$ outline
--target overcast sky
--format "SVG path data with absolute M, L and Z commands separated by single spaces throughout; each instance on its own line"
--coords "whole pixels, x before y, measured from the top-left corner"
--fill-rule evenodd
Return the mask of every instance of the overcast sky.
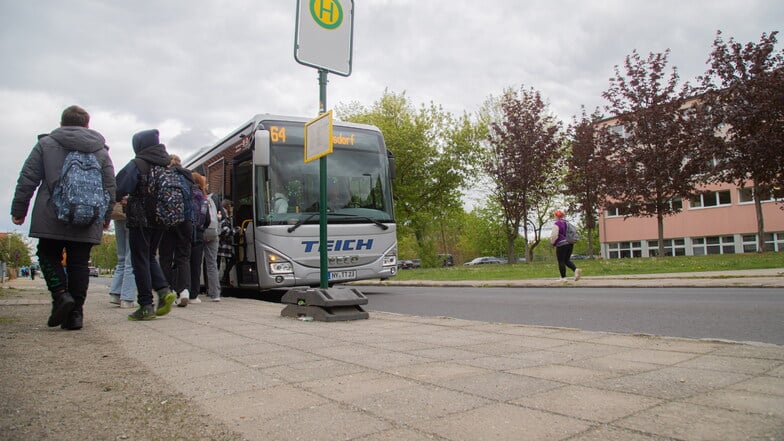
M 170 151 L 184 156 L 223 137 L 258 112 L 311 117 L 318 113 L 317 70 L 298 64 L 294 58 L 296 0 L 140 0 L 130 1 L 72 0 L 0 0 L 0 153 L 0 204 L 7 211 L 0 219 L 0 231 L 29 231 L 29 220 L 20 228 L 10 222 L 10 203 L 20 168 L 39 135 L 57 128 L 62 110 L 73 103 L 83 106 L 91 115 L 91 127 L 105 135 L 117 171 L 132 158 L 131 135 L 141 129 L 158 128 Z M 677 67 L 683 82 L 703 73 L 717 29 L 741 42 L 758 41 L 763 32 L 780 31 L 784 20 L 784 3 L 780 0 L 565 1 L 553 0 L 355 0 L 353 70 L 350 77 L 329 75 L 327 108 L 354 101 L 370 107 L 387 90 L 405 94 L 416 105 L 433 102 L 456 114 L 475 113 L 489 95 L 499 95 L 505 87 L 535 87 L 550 101 L 552 111 L 568 123 L 584 104 L 590 110 L 605 103 L 600 94 L 607 88 L 614 67 L 635 49 L 642 54 L 671 50 L 670 65 Z

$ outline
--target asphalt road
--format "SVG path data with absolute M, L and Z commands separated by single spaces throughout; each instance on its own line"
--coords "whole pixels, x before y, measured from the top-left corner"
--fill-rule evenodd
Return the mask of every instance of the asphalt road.
M 784 289 L 760 288 L 475 288 L 465 287 L 453 288 L 362 286 L 357 288 L 370 299 L 366 309 L 370 310 L 429 316 L 444 316 L 481 321 L 577 328 L 583 330 L 646 334 L 676 337 L 720 339 L 738 341 L 751 341 L 784 345 Z

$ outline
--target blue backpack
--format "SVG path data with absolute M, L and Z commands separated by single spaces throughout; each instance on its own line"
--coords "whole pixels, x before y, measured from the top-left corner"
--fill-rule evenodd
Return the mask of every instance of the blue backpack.
M 57 218 L 68 225 L 81 226 L 89 226 L 99 220 L 103 220 L 109 206 L 110 194 L 103 187 L 103 175 L 102 168 L 95 154 L 77 151 L 70 151 L 65 158 L 60 177 L 53 188 L 52 195 L 52 200 Z

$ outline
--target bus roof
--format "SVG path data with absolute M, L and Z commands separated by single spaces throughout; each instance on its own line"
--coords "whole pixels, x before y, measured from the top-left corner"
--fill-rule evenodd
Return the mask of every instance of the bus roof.
M 312 120 L 313 118 L 267 114 L 256 114 L 249 120 L 212 145 L 201 148 L 183 161 L 185 167 L 190 169 L 199 164 L 206 158 L 211 157 L 229 146 L 234 145 L 238 140 L 247 136 L 256 129 L 259 125 L 265 121 L 299 122 L 304 124 Z M 342 127 L 370 130 L 380 133 L 380 130 L 375 126 L 344 121 L 334 121 L 334 125 Z

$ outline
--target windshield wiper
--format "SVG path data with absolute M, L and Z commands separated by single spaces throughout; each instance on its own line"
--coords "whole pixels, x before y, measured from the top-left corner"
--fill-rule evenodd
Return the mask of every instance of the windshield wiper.
M 321 213 L 315 212 L 317 213 L 313 213 L 308 216 L 304 218 L 300 218 L 296 223 L 287 229 L 288 232 L 291 233 L 301 226 L 304 223 L 309 221 L 320 214 Z
M 349 217 L 363 219 L 370 221 L 383 230 L 386 230 L 390 227 L 376 219 L 365 216 L 355 214 L 339 213 L 330 213 L 334 216 Z
M 354 214 L 338 213 L 328 213 L 327 216 L 332 216 L 349 217 L 362 219 L 367 220 L 371 222 L 383 230 L 387 230 L 389 226 L 383 223 L 378 220 L 365 216 L 358 215 Z M 293 232 L 303 224 L 308 222 L 321 213 L 313 213 L 308 216 L 304 218 L 300 218 L 296 223 L 287 229 L 289 233 Z

